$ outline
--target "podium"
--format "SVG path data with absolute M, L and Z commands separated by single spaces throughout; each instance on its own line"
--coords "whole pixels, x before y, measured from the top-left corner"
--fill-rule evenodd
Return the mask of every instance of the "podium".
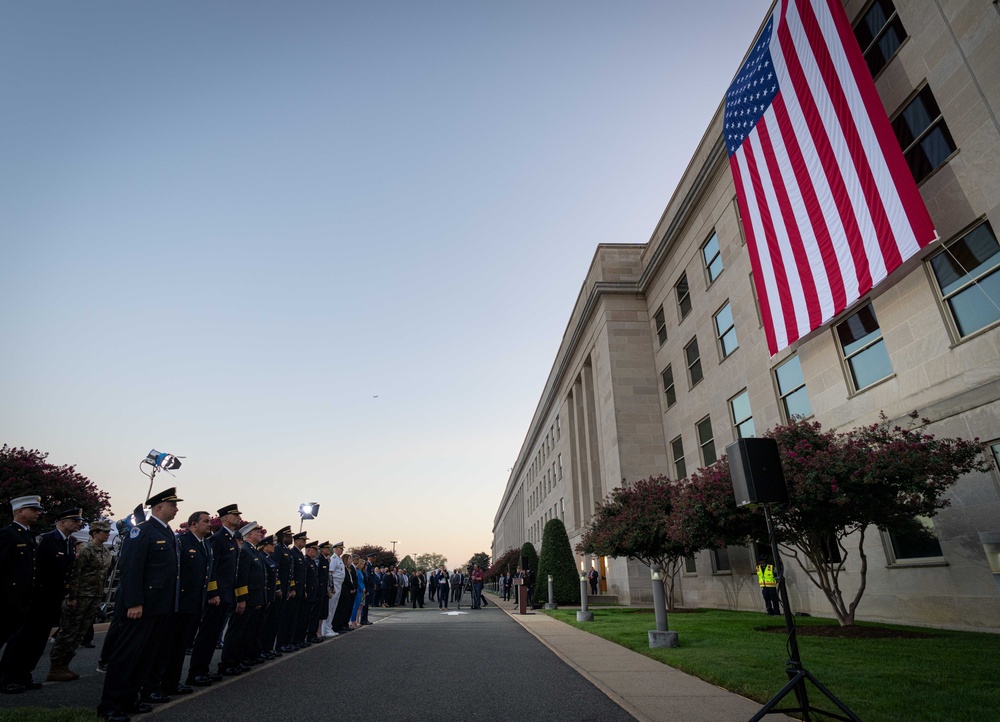
M 528 614 L 527 607 L 528 603 L 527 596 L 528 588 L 523 578 L 516 578 L 512 581 L 515 587 L 518 603 L 518 613 L 522 615 Z

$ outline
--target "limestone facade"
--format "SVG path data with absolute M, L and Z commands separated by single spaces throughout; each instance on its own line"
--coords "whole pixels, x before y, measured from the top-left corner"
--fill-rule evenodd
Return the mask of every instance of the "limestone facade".
M 786 420 L 776 373 L 787 362 L 800 365 L 811 415 L 826 428 L 847 428 L 876 421 L 880 412 L 895 420 L 914 410 L 930 420 L 929 433 L 980 439 L 989 453 L 1000 448 L 1000 270 L 983 274 L 971 314 L 988 322 L 970 331 L 963 313 L 953 312 L 936 278 L 932 258 L 970 233 L 1000 232 L 1000 7 L 981 0 L 896 0 L 893 4 L 906 37 L 874 80 L 891 120 L 927 87 L 932 92 L 956 149 L 918 184 L 941 239 L 838 318 L 772 358 L 768 357 L 730 171 L 721 138 L 722 104 L 647 243 L 598 246 L 495 517 L 493 555 L 531 540 L 539 548 L 544 523 L 555 515 L 564 521 L 574 547 L 591 517 L 594 505 L 621 482 L 663 473 L 676 479 L 680 460 L 688 472 L 705 464 L 738 436 L 732 401 L 745 391 L 757 434 Z M 978 533 L 1000 531 L 1000 475 L 995 471 L 963 478 L 949 493 L 950 506 L 931 519 L 941 552 L 908 554 L 875 529 L 867 530 L 868 587 L 859 607 L 859 619 L 1000 630 L 1000 583 L 991 575 Z M 699 553 L 676 583 L 677 601 L 685 605 L 741 609 L 763 609 L 753 573 L 753 550 L 733 549 Z M 888 376 L 857 390 L 836 327 L 871 302 L 891 368 Z M 581 560 L 581 564 L 604 563 L 607 591 L 632 604 L 650 599 L 648 568 L 625 559 Z M 786 564 L 793 609 L 830 617 L 826 600 L 793 562 Z M 857 549 L 849 544 L 844 589 L 852 591 L 859 580 Z M 846 0 L 847 16 L 860 23 L 874 5 L 864 0 Z M 715 238 L 723 271 L 709 272 L 704 246 Z M 727 304 L 736 338 L 721 340 L 716 314 L 726 319 Z M 696 341 L 703 379 L 692 381 L 689 369 Z M 673 395 L 665 393 L 664 372 L 670 368 Z

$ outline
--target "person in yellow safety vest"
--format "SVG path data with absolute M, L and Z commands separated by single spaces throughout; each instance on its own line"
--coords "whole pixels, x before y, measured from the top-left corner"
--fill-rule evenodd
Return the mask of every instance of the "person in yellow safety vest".
M 768 615 L 780 615 L 779 601 L 774 565 L 769 563 L 765 557 L 759 556 L 756 571 L 763 598 Z

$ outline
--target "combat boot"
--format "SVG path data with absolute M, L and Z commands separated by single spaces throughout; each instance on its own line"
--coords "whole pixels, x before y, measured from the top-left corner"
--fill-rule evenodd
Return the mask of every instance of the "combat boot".
M 71 658 L 62 657 L 58 659 L 52 659 L 50 671 L 46 679 L 47 682 L 62 682 L 73 681 L 79 678 L 79 674 L 72 671 L 68 668 L 68 663 Z

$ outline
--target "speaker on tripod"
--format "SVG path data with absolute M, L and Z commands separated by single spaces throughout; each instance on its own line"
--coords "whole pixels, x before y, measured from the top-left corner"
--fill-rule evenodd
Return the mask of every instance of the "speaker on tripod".
M 766 438 L 741 438 L 726 447 L 736 502 L 739 507 L 755 504 L 775 503 L 788 504 L 788 496 L 777 444 L 775 440 Z
M 789 500 L 777 443 L 773 438 L 742 438 L 726 447 L 735 499 L 738 508 L 757 503 L 763 506 L 776 576 L 779 595 L 784 614 L 788 639 L 789 658 L 785 669 L 790 681 L 751 718 L 750 722 L 758 722 L 768 714 L 789 712 L 801 714 L 805 722 L 811 722 L 816 714 L 847 722 L 861 722 L 859 718 L 815 677 L 803 667 L 797 643 L 795 622 L 790 607 L 783 565 L 779 552 L 774 521 L 771 508 L 771 504 L 788 504 Z M 841 715 L 817 708 L 810 703 L 805 681 L 810 682 L 845 715 Z M 798 706 L 780 709 L 777 705 L 790 693 L 794 694 Z

